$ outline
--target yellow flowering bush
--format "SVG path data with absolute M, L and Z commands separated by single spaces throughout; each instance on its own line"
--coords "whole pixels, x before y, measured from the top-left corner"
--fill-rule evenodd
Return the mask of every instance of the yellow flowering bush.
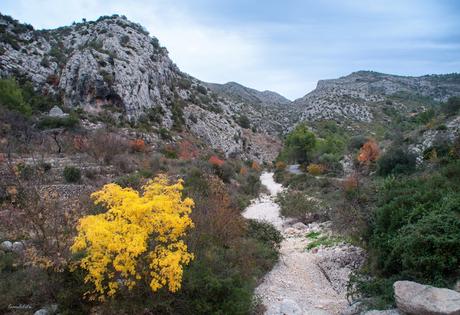
M 186 233 L 188 229 L 193 227 L 193 223 L 189 215 L 194 204 L 193 200 L 189 198 L 182 199 L 182 179 L 174 184 L 169 184 L 166 176 L 162 175 L 148 182 L 143 188 L 143 194 L 130 188 L 123 188 L 116 184 L 105 185 L 101 190 L 92 194 L 95 204 L 104 204 L 109 211 L 96 215 L 89 215 L 81 218 L 77 227 L 78 234 L 71 248 L 72 252 L 77 253 L 83 252 L 84 256 L 78 263 L 81 268 L 87 271 L 85 281 L 94 284 L 94 292 L 87 292 L 92 300 L 97 296 L 101 301 L 107 296 L 113 296 L 122 286 L 131 289 L 142 279 L 147 280 L 153 292 L 165 286 L 172 292 L 176 292 L 181 286 L 183 271 L 183 266 L 188 264 L 193 258 L 182 238 Z

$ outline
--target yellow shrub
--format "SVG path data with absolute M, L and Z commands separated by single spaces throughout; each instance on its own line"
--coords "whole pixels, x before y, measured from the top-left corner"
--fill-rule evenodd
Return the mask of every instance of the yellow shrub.
M 321 164 L 316 164 L 312 163 L 308 165 L 307 168 L 308 173 L 315 176 L 322 174 L 325 170 L 325 166 Z
M 106 296 L 112 296 L 123 286 L 131 290 L 140 279 L 147 279 L 150 283 L 150 289 L 154 292 L 166 285 L 171 292 L 177 291 L 181 285 L 183 270 L 183 266 L 188 264 L 193 258 L 182 238 L 193 225 L 189 215 L 194 204 L 193 200 L 189 198 L 182 199 L 182 180 L 174 184 L 168 184 L 167 176 L 160 176 L 144 185 L 142 194 L 130 188 L 123 188 L 115 184 L 107 184 L 99 191 L 92 194 L 95 204 L 103 204 L 109 209 L 105 213 L 83 217 L 79 222 L 77 229 L 78 234 L 71 248 L 74 253 L 82 251 L 85 255 L 79 262 L 79 266 L 88 272 L 84 281 L 94 284 L 94 292 L 87 292 L 92 300 L 97 296 L 101 301 Z

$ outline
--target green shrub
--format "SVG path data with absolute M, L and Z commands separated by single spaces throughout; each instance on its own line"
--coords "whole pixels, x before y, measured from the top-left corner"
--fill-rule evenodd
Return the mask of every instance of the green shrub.
M 4 106 L 9 109 L 19 112 L 25 115 L 29 116 L 32 112 L 30 105 L 25 102 L 24 97 L 22 91 L 20 87 L 15 80 L 11 79 L 0 79 L 0 105 Z
M 369 139 L 368 137 L 362 135 L 358 135 L 350 138 L 348 145 L 348 150 L 352 152 L 359 150 Z
M 456 114 L 460 109 L 460 97 L 450 97 L 446 103 L 442 104 L 441 109 L 446 115 L 451 116 Z
M 65 181 L 69 183 L 74 183 L 80 181 L 81 177 L 81 171 L 77 167 L 71 166 L 66 166 L 64 169 L 63 174 Z
M 288 190 L 278 195 L 278 202 L 281 208 L 281 215 L 285 217 L 294 218 L 301 221 L 305 223 L 311 223 L 306 221 L 306 214 L 312 214 L 319 220 L 322 215 L 320 212 L 320 207 L 317 201 L 307 195 L 301 191 L 292 191 Z
M 274 227 L 271 223 L 267 222 L 262 222 L 255 220 L 248 220 L 247 235 L 250 237 L 255 239 L 276 249 L 279 249 L 281 243 L 283 239 L 281 232 Z
M 114 182 L 120 186 L 124 188 L 128 188 L 126 187 L 132 188 L 138 190 L 140 189 L 142 185 L 142 181 L 143 177 L 140 172 L 133 172 L 135 173 L 128 174 L 120 177 L 115 180 Z
M 284 146 L 283 150 L 280 154 L 280 160 L 291 161 L 302 163 L 310 161 L 312 159 L 316 143 L 316 138 L 314 134 L 310 131 L 305 123 L 300 123 L 302 124 L 297 125 L 294 130 L 289 133 L 286 137 Z
M 250 121 L 248 117 L 244 115 L 240 115 L 237 119 L 236 122 L 243 128 L 247 129 L 251 128 L 251 126 Z
M 377 161 L 377 169 L 379 175 L 384 176 L 391 174 L 405 174 L 410 173 L 414 171 L 416 166 L 416 156 L 403 147 L 393 147 L 383 154 Z
M 79 120 L 77 116 L 73 114 L 71 114 L 66 117 L 53 117 L 47 116 L 42 118 L 38 123 L 38 128 L 41 129 L 68 128 L 73 128 L 75 127 L 79 124 Z
M 460 245 L 458 241 L 460 234 L 460 198 L 458 180 L 460 173 L 460 168 L 449 167 L 448 172 L 452 178 L 446 177 L 444 171 L 438 174 L 410 179 L 396 179 L 386 183 L 379 198 L 379 207 L 376 209 L 370 245 L 376 265 L 381 275 L 388 276 L 399 275 L 425 283 L 430 283 L 436 285 L 445 285 L 454 279 L 459 271 L 460 261 Z

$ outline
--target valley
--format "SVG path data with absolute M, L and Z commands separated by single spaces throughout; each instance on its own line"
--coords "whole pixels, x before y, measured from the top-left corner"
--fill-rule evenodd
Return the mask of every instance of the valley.
M 410 77 L 361 70 L 339 78 L 318 81 L 316 88 L 294 101 L 272 91 L 259 91 L 232 81 L 224 84 L 205 82 L 180 70 L 156 37 L 149 34 L 145 28 L 121 15 L 103 16 L 94 21 L 84 21 L 53 29 L 38 30 L 0 13 L 0 297 L 0 314 L 225 314 L 312 315 L 457 314 L 460 310 L 460 73 Z

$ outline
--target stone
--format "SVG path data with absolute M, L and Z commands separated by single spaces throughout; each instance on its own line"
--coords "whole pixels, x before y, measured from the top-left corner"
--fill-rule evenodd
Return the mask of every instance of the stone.
M 401 313 L 396 309 L 392 309 L 390 310 L 374 310 L 368 311 L 362 314 L 365 315 L 401 315 Z
M 293 227 L 294 228 L 300 230 L 306 230 L 307 228 L 307 226 L 301 222 L 298 222 L 294 224 Z
M 0 245 L 0 249 L 4 250 L 6 252 L 12 251 L 13 247 L 13 243 L 10 241 L 3 241 Z
M 410 281 L 398 281 L 393 284 L 396 303 L 399 310 L 405 313 L 413 315 L 460 315 L 460 293 L 446 288 L 439 288 Z
M 53 117 L 64 117 L 68 116 L 68 114 L 63 112 L 61 108 L 57 106 L 53 106 L 53 108 L 49 111 L 48 116 Z
M 33 314 L 36 315 L 51 315 L 56 313 L 58 309 L 58 305 L 56 304 L 52 304 L 38 310 Z
M 285 299 L 281 302 L 279 310 L 279 315 L 297 315 L 297 314 L 301 315 L 302 313 L 302 311 L 298 304 L 294 301 L 290 299 Z
M 339 314 L 341 315 L 357 315 L 361 313 L 363 311 L 364 307 L 363 303 L 358 301 L 358 302 L 353 303 L 350 305 Z
M 21 242 L 17 241 L 12 244 L 12 251 L 16 253 L 22 252 L 24 249 L 24 244 Z

